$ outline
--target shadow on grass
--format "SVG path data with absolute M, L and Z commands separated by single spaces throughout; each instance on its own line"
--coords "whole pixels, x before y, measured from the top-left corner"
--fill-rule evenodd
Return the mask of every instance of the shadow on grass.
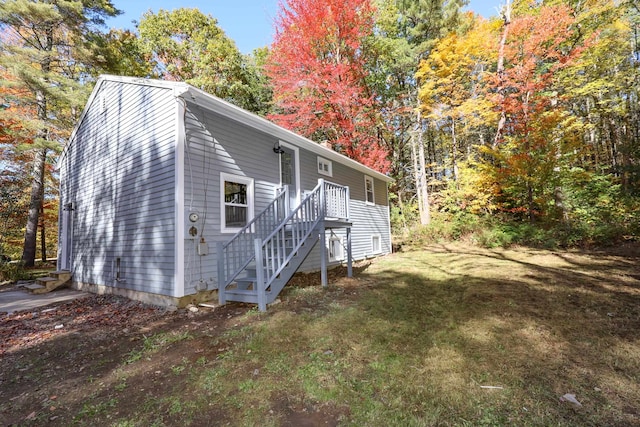
M 310 420 L 322 420 L 321 424 L 382 426 L 481 425 L 640 425 L 640 344 L 637 331 L 640 326 L 640 283 L 632 274 L 638 258 L 619 255 L 528 250 L 486 250 L 470 247 L 441 245 L 428 247 L 423 251 L 397 254 L 356 266 L 354 279 L 346 279 L 344 269 L 332 270 L 328 289 L 319 287 L 319 275 L 300 275 L 286 289 L 281 302 L 262 315 L 231 303 L 204 316 L 172 321 L 133 336 L 66 335 L 36 345 L 32 349 L 12 353 L 10 361 L 3 360 L 0 421 L 7 423 L 67 425 L 75 416 L 79 424 L 151 425 L 160 424 L 299 425 Z M 191 334 L 183 339 L 169 340 L 152 353 L 141 352 L 168 332 L 180 338 L 186 330 Z M 579 408 L 558 399 L 570 392 L 583 404 Z M 50 406 L 66 406 L 65 416 L 51 420 L 61 409 L 50 411 Z M 15 375 L 7 375 L 9 364 L 17 369 Z M 32 411 L 36 411 L 35 419 L 25 421 Z M 55 377 L 63 369 L 66 376 Z
M 640 283 L 629 270 L 638 264 L 635 257 L 608 257 L 523 250 L 514 251 L 438 246 L 419 252 L 390 257 L 360 275 L 376 285 L 357 305 L 368 314 L 368 323 L 387 325 L 368 332 L 369 341 L 379 343 L 375 350 L 389 357 L 399 356 L 412 374 L 403 378 L 404 385 L 414 393 L 404 393 L 406 400 L 418 395 L 438 402 L 435 406 L 449 408 L 443 418 L 426 421 L 457 425 L 471 419 L 473 424 L 494 423 L 601 425 L 639 425 L 640 391 L 640 345 L 637 332 L 640 326 Z M 583 404 L 579 409 L 558 400 L 564 393 L 574 393 Z M 445 404 L 432 393 L 421 393 L 418 382 L 438 392 L 438 396 L 447 396 Z M 504 387 L 493 394 L 482 385 Z M 424 405 L 424 413 L 435 408 Z

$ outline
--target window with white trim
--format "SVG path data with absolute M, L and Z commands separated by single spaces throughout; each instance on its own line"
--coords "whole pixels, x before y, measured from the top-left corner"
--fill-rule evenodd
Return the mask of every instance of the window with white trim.
M 381 243 L 381 239 L 380 235 L 372 235 L 371 238 L 371 250 L 372 254 L 377 254 L 382 252 Z
M 365 176 L 364 178 L 365 184 L 365 200 L 366 204 L 371 204 L 371 205 L 375 204 L 374 187 L 374 182 L 373 178 L 369 176 Z
M 336 261 L 340 261 L 344 259 L 344 253 L 342 241 L 341 237 L 334 234 L 329 238 L 328 250 L 329 250 L 329 262 Z
M 328 160 L 321 157 L 317 157 L 317 165 L 318 173 L 327 176 L 332 177 L 332 162 Z
M 220 192 L 221 196 L 221 205 L 222 209 L 221 216 L 221 231 L 227 233 L 236 232 L 246 225 L 253 217 L 253 192 L 253 179 L 245 177 L 221 173 L 220 177 L 221 188 Z

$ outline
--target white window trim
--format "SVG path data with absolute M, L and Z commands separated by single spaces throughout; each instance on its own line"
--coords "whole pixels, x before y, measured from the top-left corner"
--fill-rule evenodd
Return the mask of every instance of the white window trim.
M 220 174 L 220 215 L 221 233 L 235 233 L 242 229 L 242 227 L 226 227 L 225 198 L 225 181 L 235 182 L 247 185 L 247 223 L 253 219 L 254 213 L 254 179 L 244 176 L 234 175 L 222 172 Z
M 375 190 L 374 179 L 371 177 L 365 174 L 364 179 L 364 184 L 365 200 L 365 204 L 370 205 L 375 205 Z M 372 201 L 369 201 L 367 195 L 367 182 L 370 181 L 371 185 Z
M 371 253 L 374 254 L 378 254 L 382 253 L 382 242 L 381 235 L 379 234 L 374 234 L 372 235 L 371 236 Z M 377 239 L 378 241 L 378 249 L 376 250 L 374 246 L 374 240 Z
M 317 170 L 319 174 L 331 177 L 333 176 L 332 171 L 332 162 L 322 157 L 318 156 L 317 159 Z M 328 171 L 325 171 L 323 167 L 320 166 L 325 163 L 328 167 Z
M 343 241 L 342 237 L 334 234 L 329 237 L 328 242 L 328 247 L 330 250 L 333 241 L 334 242 L 338 242 L 339 247 L 340 249 L 337 257 L 335 253 L 334 253 L 332 257 L 331 250 L 328 251 L 329 255 L 329 260 L 330 262 L 334 262 L 343 261 L 345 257 L 344 256 L 344 252 Z

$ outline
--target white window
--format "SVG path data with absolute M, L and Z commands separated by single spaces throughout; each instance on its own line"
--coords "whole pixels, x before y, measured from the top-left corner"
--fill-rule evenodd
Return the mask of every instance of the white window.
M 332 162 L 321 157 L 317 157 L 317 161 L 318 173 L 327 176 L 332 177 Z
M 226 233 L 237 232 L 243 227 L 252 219 L 253 215 L 254 184 L 253 179 L 245 177 L 221 173 L 220 178 L 221 187 L 220 191 L 222 212 L 221 213 L 221 232 Z
M 344 259 L 344 253 L 342 241 L 342 238 L 336 235 L 331 235 L 328 246 L 329 252 L 329 261 L 340 261 Z
M 372 254 L 377 254 L 382 252 L 381 245 L 381 239 L 380 235 L 372 235 L 371 238 L 371 250 Z
M 366 204 L 375 204 L 374 189 L 374 181 L 372 177 L 366 176 L 364 177 L 365 183 L 365 200 Z

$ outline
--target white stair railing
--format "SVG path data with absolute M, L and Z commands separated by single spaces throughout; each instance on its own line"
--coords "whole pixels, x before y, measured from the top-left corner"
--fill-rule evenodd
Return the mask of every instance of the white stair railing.
M 288 192 L 285 186 L 270 204 L 239 231 L 228 242 L 219 242 L 217 254 L 218 270 L 218 288 L 223 289 L 231 283 L 247 266 L 252 261 L 254 252 L 254 240 L 257 238 L 262 240 L 270 234 L 285 218 L 287 213 L 286 206 L 288 198 Z
M 259 310 L 266 311 L 267 291 L 300 250 L 305 243 L 311 243 L 310 239 L 318 239 L 318 224 L 325 219 L 349 220 L 349 188 L 319 179 L 318 184 L 290 214 L 284 215 L 288 194 L 282 193 L 260 214 L 229 241 L 218 245 L 218 277 L 219 303 L 226 303 L 225 290 L 251 262 L 255 259 L 256 279 L 254 289 L 256 293 Z

